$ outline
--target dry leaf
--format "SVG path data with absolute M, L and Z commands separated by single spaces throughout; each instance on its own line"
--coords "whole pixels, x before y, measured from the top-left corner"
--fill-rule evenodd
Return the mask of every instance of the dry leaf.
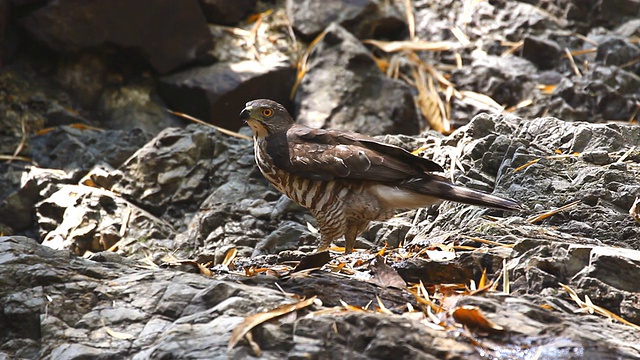
M 198 263 L 197 264 L 198 268 L 200 273 L 206 276 L 210 276 L 209 277 L 213 276 L 213 272 L 208 268 L 202 264 Z
M 234 260 L 238 253 L 237 248 L 233 247 L 228 250 L 222 263 L 223 266 L 229 267 L 229 266 L 233 260 Z
M 234 329 L 229 340 L 227 351 L 229 351 L 250 331 L 255 327 L 267 321 L 280 316 L 306 307 L 314 303 L 317 297 L 314 296 L 310 298 L 296 303 L 282 305 L 271 310 L 251 315 L 245 318 L 245 320 Z
M 487 283 L 487 278 L 486 273 L 487 275 L 487 269 L 483 267 L 483 271 L 480 279 L 478 283 L 478 288 L 481 289 L 485 287 Z
M 503 327 L 494 323 L 485 317 L 477 307 L 469 305 L 464 305 L 452 310 L 451 313 L 455 321 L 471 329 L 477 329 L 489 332 L 498 332 L 505 331 Z
M 329 251 L 322 251 L 320 252 L 313 253 L 302 258 L 298 264 L 292 272 L 298 272 L 303 270 L 312 269 L 316 269 L 320 268 L 332 260 Z
M 455 252 L 451 251 L 430 250 L 426 250 L 424 253 L 428 256 L 429 259 L 438 262 L 444 262 L 448 261 L 453 260 L 457 257 L 456 256 Z
M 587 311 L 590 313 L 596 313 L 608 317 L 609 319 L 613 319 L 619 322 L 632 327 L 636 329 L 636 330 L 640 330 L 640 325 L 635 324 L 626 320 L 618 315 L 602 307 L 596 305 L 592 303 L 588 296 L 585 296 L 585 301 L 582 301 L 574 290 L 565 284 L 559 283 L 568 293 L 571 298 L 581 307 L 574 312 L 583 312 Z
M 382 287 L 393 287 L 397 288 L 402 289 L 406 287 L 406 283 L 402 277 L 398 273 L 394 268 L 385 263 L 383 257 L 377 256 L 375 260 L 371 265 L 370 268 L 374 276 L 368 281 Z

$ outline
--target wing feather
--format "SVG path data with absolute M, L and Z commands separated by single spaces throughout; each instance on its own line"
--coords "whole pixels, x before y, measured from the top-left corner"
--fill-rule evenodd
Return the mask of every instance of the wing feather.
M 286 171 L 309 179 L 326 181 L 341 178 L 375 180 L 385 182 L 396 182 L 411 178 L 424 176 L 426 172 L 437 171 L 443 171 L 441 166 L 427 159 L 414 155 L 399 147 L 383 143 L 370 137 L 358 134 L 332 130 L 314 129 L 299 125 L 295 125 L 285 132 L 270 135 L 267 139 L 267 152 L 272 158 L 276 166 Z

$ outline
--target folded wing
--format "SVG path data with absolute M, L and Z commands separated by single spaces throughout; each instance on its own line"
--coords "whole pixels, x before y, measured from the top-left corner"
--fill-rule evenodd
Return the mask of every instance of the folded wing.
M 430 160 L 414 155 L 399 147 L 383 143 L 365 135 L 332 130 L 314 129 L 299 125 L 295 125 L 285 132 L 270 135 L 267 141 L 267 152 L 272 158 L 276 166 L 286 171 L 309 179 L 326 181 L 340 178 L 374 180 L 382 182 L 397 182 L 417 177 L 423 177 L 428 172 L 443 172 L 442 167 Z

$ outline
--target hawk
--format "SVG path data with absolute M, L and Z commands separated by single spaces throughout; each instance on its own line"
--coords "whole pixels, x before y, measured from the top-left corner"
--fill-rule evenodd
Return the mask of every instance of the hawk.
M 282 105 L 272 100 L 259 99 L 248 102 L 240 114 L 253 132 L 255 159 L 258 167 L 267 180 L 277 189 L 302 206 L 310 210 L 317 220 L 321 236 L 318 252 L 327 249 L 332 242 L 344 235 L 346 244 L 345 253 L 353 251 L 357 236 L 365 230 L 371 221 L 382 221 L 391 218 L 398 209 L 414 209 L 424 207 L 446 200 L 507 210 L 521 209 L 516 202 L 453 184 L 443 176 L 433 173 L 445 171 L 441 166 L 430 160 L 413 154 L 399 147 L 384 143 L 365 135 L 346 131 L 317 129 L 297 124 Z

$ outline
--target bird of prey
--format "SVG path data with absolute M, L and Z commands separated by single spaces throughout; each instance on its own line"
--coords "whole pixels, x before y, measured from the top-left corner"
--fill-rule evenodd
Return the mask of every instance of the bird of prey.
M 296 123 L 283 106 L 273 100 L 259 99 L 248 102 L 240 114 L 253 132 L 255 159 L 260 170 L 273 186 L 303 207 L 308 208 L 317 220 L 321 236 L 318 252 L 327 249 L 333 241 L 344 235 L 346 244 L 345 253 L 353 251 L 357 236 L 365 230 L 371 221 L 383 221 L 393 216 L 398 209 L 414 209 L 428 206 L 445 200 L 509 210 L 521 209 L 516 202 L 453 184 L 443 176 L 433 173 L 445 171 L 441 166 L 430 160 L 413 154 L 399 147 L 381 142 L 371 137 L 352 132 L 311 128 Z

